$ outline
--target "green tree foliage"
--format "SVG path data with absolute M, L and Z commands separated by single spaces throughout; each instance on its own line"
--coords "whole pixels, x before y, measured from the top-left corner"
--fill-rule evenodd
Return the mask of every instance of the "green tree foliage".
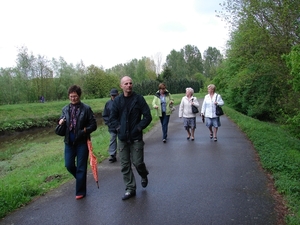
M 295 91 L 300 91 L 300 44 L 295 46 L 294 46 L 289 54 L 284 55 L 283 58 L 286 62 L 292 76 L 292 78 L 291 82 Z
M 141 82 L 148 79 L 152 80 L 156 79 L 156 67 L 154 61 L 147 57 L 141 57 L 143 58 L 139 60 L 137 59 L 133 59 L 129 62 L 125 64 L 119 64 L 115 66 L 110 69 L 105 70 L 109 74 L 118 76 L 120 78 L 126 75 L 131 76 L 134 81 L 137 82 Z
M 299 38 L 295 24 L 299 17 L 299 4 L 295 4 L 295 1 L 290 0 L 286 1 L 276 1 L 270 0 L 262 1 L 258 0 L 248 1 L 228 0 L 223 6 L 227 13 L 227 21 L 230 22 L 234 30 L 231 35 L 231 39 L 228 44 L 229 48 L 227 51 L 226 60 L 217 72 L 218 76 L 214 78 L 214 83 L 225 93 L 225 97 L 228 103 L 238 110 L 248 115 L 258 119 L 275 121 L 280 118 L 276 112 L 289 113 L 295 106 L 294 93 L 285 91 L 291 89 L 291 76 L 287 67 L 281 56 L 290 52 L 291 48 L 293 44 L 299 42 Z
M 136 83 L 133 80 L 134 84 L 134 91 L 140 94 L 145 95 L 154 95 L 158 88 L 159 83 L 164 82 L 166 85 L 169 92 L 174 94 L 179 93 L 185 93 L 185 89 L 188 87 L 192 87 L 193 88 L 195 92 L 199 92 L 201 86 L 200 82 L 196 81 L 192 81 L 187 79 L 173 79 L 169 80 L 162 81 L 156 80 L 147 80 L 142 82 Z
M 223 59 L 223 55 L 221 54 L 219 50 L 213 47 L 209 47 L 206 51 L 205 49 L 203 56 L 204 60 L 203 65 L 204 73 L 203 73 L 205 77 L 210 79 L 211 81 L 217 74 L 217 69 L 221 64 Z
M 179 51 L 173 50 L 171 52 L 166 58 L 166 62 L 164 66 L 165 67 L 167 67 L 171 69 L 173 74 L 173 77 L 177 79 L 185 79 L 183 78 L 191 79 L 195 79 L 194 75 L 199 72 L 203 74 L 203 62 L 201 54 L 199 50 L 196 46 L 188 45 L 187 45 Z
M 79 73 L 83 73 L 78 78 L 74 75 L 77 71 L 71 63 L 70 65 L 63 59 L 65 58 L 60 57 L 58 61 L 56 59 L 52 59 L 52 68 L 54 75 L 54 88 L 55 92 L 53 99 L 65 99 L 69 96 L 67 96 L 69 86 L 73 84 L 78 84 L 76 85 L 82 86 L 82 81 L 85 73 L 86 72 L 81 70 L 85 68 L 80 67 L 80 70 L 81 69 Z M 79 78 L 81 77 L 82 79 Z
M 171 80 L 173 76 L 171 69 L 167 66 L 165 66 L 164 70 L 163 70 L 161 75 L 162 79 L 160 79 L 161 81 L 166 80 Z
M 186 65 L 187 71 L 187 76 L 190 78 L 195 78 L 194 75 L 199 72 L 202 73 L 203 73 L 203 62 L 201 54 L 198 48 L 195 46 L 189 45 L 187 45 L 181 50 L 183 53 Z
M 2 87 L 0 94 L 0 104 L 11 104 L 25 102 L 34 102 L 38 101 L 40 96 L 44 96 L 46 101 L 59 100 L 63 100 L 68 98 L 67 93 L 69 87 L 74 84 L 80 85 L 83 89 L 83 98 L 97 98 L 108 97 L 111 88 L 119 88 L 119 82 L 121 77 L 128 75 L 132 77 L 140 93 L 146 95 L 153 92 L 157 89 L 158 82 L 168 82 L 173 93 L 185 92 L 185 88 L 191 86 L 198 92 L 204 81 L 200 80 L 203 69 L 201 54 L 196 46 L 186 45 L 180 52 L 172 51 L 169 58 L 172 68 L 166 64 L 161 75 L 157 74 L 161 65 L 155 65 L 154 59 L 143 57 L 140 59 L 134 59 L 125 64 L 120 64 L 115 66 L 110 69 L 104 70 L 103 68 L 92 65 L 86 67 L 82 61 L 74 66 L 73 64 L 68 64 L 62 56 L 58 59 L 53 58 L 50 60 L 46 57 L 41 55 L 35 56 L 25 47 L 20 47 L 17 57 L 17 66 L 12 68 L 0 69 L 0 84 Z M 158 61 L 160 64 L 161 60 L 159 57 Z
M 292 51 L 288 54 L 283 56 L 283 58 L 286 62 L 292 76 L 290 83 L 291 81 L 294 92 L 294 96 L 295 94 L 294 100 L 297 99 L 298 103 L 300 102 L 300 98 L 299 94 L 300 88 L 300 45 L 297 45 L 292 48 Z M 300 115 L 299 108 L 297 107 L 298 104 L 295 104 L 296 106 L 293 110 L 294 114 L 289 117 L 287 121 L 287 125 L 289 129 L 290 130 L 291 130 L 296 134 L 299 139 L 300 137 L 300 125 L 299 127 L 300 121 Z
M 166 60 L 166 64 L 165 62 L 164 68 L 167 67 L 171 69 L 172 70 L 173 78 L 179 79 L 182 78 L 186 78 L 188 73 L 187 71 L 186 64 L 184 60 L 184 56 L 183 51 L 181 51 L 177 52 L 176 50 L 172 50 L 168 56 L 167 54 Z
M 119 78 L 118 77 L 113 75 L 109 75 L 101 68 L 92 65 L 87 68 L 87 73 L 85 77 L 84 88 L 85 97 L 88 98 L 99 98 L 108 97 L 110 92 L 111 88 L 118 88 L 119 84 Z

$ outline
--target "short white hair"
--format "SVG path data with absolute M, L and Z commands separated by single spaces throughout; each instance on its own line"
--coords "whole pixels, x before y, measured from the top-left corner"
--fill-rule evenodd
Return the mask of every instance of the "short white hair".
M 189 91 L 193 96 L 194 92 L 193 88 L 189 87 L 185 89 L 187 90 L 185 91 Z

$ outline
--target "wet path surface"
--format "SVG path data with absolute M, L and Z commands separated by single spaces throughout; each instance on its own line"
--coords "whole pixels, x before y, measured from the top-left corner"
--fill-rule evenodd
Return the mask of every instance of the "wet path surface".
M 39 198 L 27 206 L 18 210 L 0 221 L 0 225 L 9 224 L 20 225 L 35 224 L 52 225 L 67 224 L 104 225 L 108 224 L 127 225 L 151 224 L 155 225 L 166 224 L 174 225 L 185 224 L 198 225 L 205 224 L 276 224 L 276 214 L 274 208 L 275 203 L 267 187 L 267 178 L 256 161 L 253 147 L 242 132 L 224 115 L 221 119 L 222 126 L 219 130 L 217 143 L 210 140 L 208 131 L 198 115 L 197 120 L 197 128 L 195 134 L 195 141 L 188 141 L 183 126 L 183 120 L 178 118 L 178 113 L 176 110 L 170 118 L 168 142 L 164 144 L 161 140 L 161 128 L 159 124 L 145 136 L 145 161 L 149 171 L 149 184 L 145 189 L 140 186 L 140 178 L 134 169 L 137 182 L 137 196 L 126 201 L 121 200 L 125 190 L 120 169 L 120 163 L 109 164 L 108 159 L 99 165 L 99 190 L 96 186 L 91 173 L 88 174 L 88 193 L 85 199 L 75 201 L 75 185 L 74 180 Z

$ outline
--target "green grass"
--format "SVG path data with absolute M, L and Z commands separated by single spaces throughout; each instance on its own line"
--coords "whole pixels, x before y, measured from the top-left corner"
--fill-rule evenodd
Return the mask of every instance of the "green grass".
M 12 211 L 28 203 L 37 196 L 42 195 L 50 190 L 58 187 L 69 180 L 73 179 L 64 167 L 63 150 L 63 139 L 53 133 L 45 138 L 33 138 L 29 140 L 16 140 L 10 143 L 1 143 L 0 156 L 0 217 L 3 217 Z M 277 191 L 283 195 L 289 209 L 289 213 L 286 218 L 287 224 L 292 225 L 300 224 L 300 140 L 294 137 L 283 129 L 278 125 L 262 122 L 248 117 L 239 113 L 225 105 L 223 108 L 226 115 L 235 122 L 251 141 L 257 151 L 264 169 L 271 174 L 274 180 Z M 8 117 L 12 124 L 19 124 L 18 119 L 28 121 L 27 117 L 41 120 L 46 114 L 48 118 L 56 118 L 60 115 L 61 109 L 67 102 L 42 103 L 32 104 L 1 106 L 0 121 L 7 120 L 5 113 Z M 92 140 L 95 154 L 99 163 L 103 160 L 108 157 L 107 149 L 109 142 L 109 134 L 105 126 L 100 126 L 92 135 Z M 82 100 L 90 105 L 95 113 L 101 112 L 107 99 Z M 145 132 L 149 130 L 158 122 L 158 118 L 154 116 L 154 110 L 152 110 L 153 120 Z M 184 94 L 173 95 L 175 102 L 175 106 L 179 104 L 181 99 Z M 153 96 L 146 96 L 146 101 L 151 105 Z M 199 98 L 205 94 L 195 94 Z

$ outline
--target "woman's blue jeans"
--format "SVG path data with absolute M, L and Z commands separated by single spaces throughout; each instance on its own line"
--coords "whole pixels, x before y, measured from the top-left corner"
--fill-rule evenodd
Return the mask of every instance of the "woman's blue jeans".
M 170 115 L 166 115 L 166 113 L 164 112 L 162 112 L 162 117 L 160 117 L 160 120 L 162 128 L 163 138 L 161 139 L 167 139 L 168 127 L 168 126 Z
M 88 157 L 89 153 L 88 152 L 87 144 L 88 143 L 84 142 L 83 143 L 79 143 L 74 145 L 70 145 L 65 143 L 65 166 L 69 172 L 73 175 L 76 180 L 76 195 L 86 195 L 86 189 L 87 171 Z

